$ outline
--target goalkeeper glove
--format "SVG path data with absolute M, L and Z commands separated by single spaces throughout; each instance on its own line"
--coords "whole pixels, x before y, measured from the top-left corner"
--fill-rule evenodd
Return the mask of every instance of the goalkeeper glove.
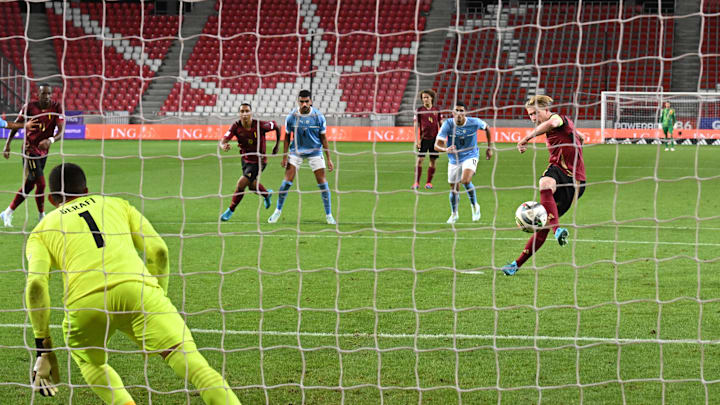
M 43 339 L 36 339 L 36 345 L 38 349 L 37 356 L 33 371 L 33 390 L 38 391 L 42 396 L 49 397 L 55 396 L 58 391 L 57 386 L 60 380 L 59 373 L 59 368 L 56 356 L 51 350 L 52 346 L 51 337 Z

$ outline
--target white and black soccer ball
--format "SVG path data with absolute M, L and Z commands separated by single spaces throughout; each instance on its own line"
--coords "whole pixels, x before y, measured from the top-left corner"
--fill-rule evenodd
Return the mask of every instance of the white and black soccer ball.
M 519 228 L 525 232 L 532 233 L 546 225 L 547 221 L 547 212 L 543 205 L 534 201 L 528 201 L 521 204 L 517 209 L 515 213 L 515 219 Z

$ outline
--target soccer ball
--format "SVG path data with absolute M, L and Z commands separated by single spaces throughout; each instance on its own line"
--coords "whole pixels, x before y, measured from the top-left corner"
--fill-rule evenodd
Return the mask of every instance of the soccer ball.
M 515 219 L 519 228 L 525 232 L 531 233 L 545 226 L 547 222 L 547 212 L 543 205 L 534 201 L 528 201 L 521 204 L 517 209 L 515 213 Z

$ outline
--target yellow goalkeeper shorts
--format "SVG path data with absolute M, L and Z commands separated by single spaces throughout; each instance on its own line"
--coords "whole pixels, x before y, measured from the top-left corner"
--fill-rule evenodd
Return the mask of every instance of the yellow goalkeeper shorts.
M 63 324 L 64 337 L 74 359 L 79 362 L 86 362 L 94 364 L 105 364 L 107 360 L 107 350 L 109 338 L 118 330 L 126 334 L 144 350 L 159 353 L 181 343 L 193 341 L 191 334 L 184 321 L 173 304 L 160 287 L 149 286 L 141 282 L 128 281 L 114 286 L 106 292 L 102 291 L 79 299 L 67 311 Z

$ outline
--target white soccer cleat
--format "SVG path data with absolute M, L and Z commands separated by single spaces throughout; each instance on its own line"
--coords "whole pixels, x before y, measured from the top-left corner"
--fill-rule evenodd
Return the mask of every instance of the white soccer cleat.
M 475 203 L 472 207 L 472 221 L 475 222 L 479 221 L 481 217 L 481 213 L 480 206 L 478 203 Z
M 666 147 L 665 150 L 666 151 L 670 150 Z
M 673 147 L 669 150 L 671 151 L 675 151 L 675 148 Z
M 334 225 L 338 224 L 332 215 L 333 214 L 327 214 L 326 217 L 327 224 Z
M 279 219 L 281 215 L 282 211 L 276 209 L 273 213 L 268 219 L 268 223 L 276 223 Z
M 45 212 L 40 212 L 38 218 L 38 222 L 42 221 L 42 220 L 45 216 Z
M 459 217 L 458 213 L 454 211 L 446 222 L 448 224 L 455 224 L 457 221 Z
M 4 226 L 7 227 L 12 227 L 12 222 L 13 212 L 8 208 L 0 214 L 0 218 L 2 218 Z

